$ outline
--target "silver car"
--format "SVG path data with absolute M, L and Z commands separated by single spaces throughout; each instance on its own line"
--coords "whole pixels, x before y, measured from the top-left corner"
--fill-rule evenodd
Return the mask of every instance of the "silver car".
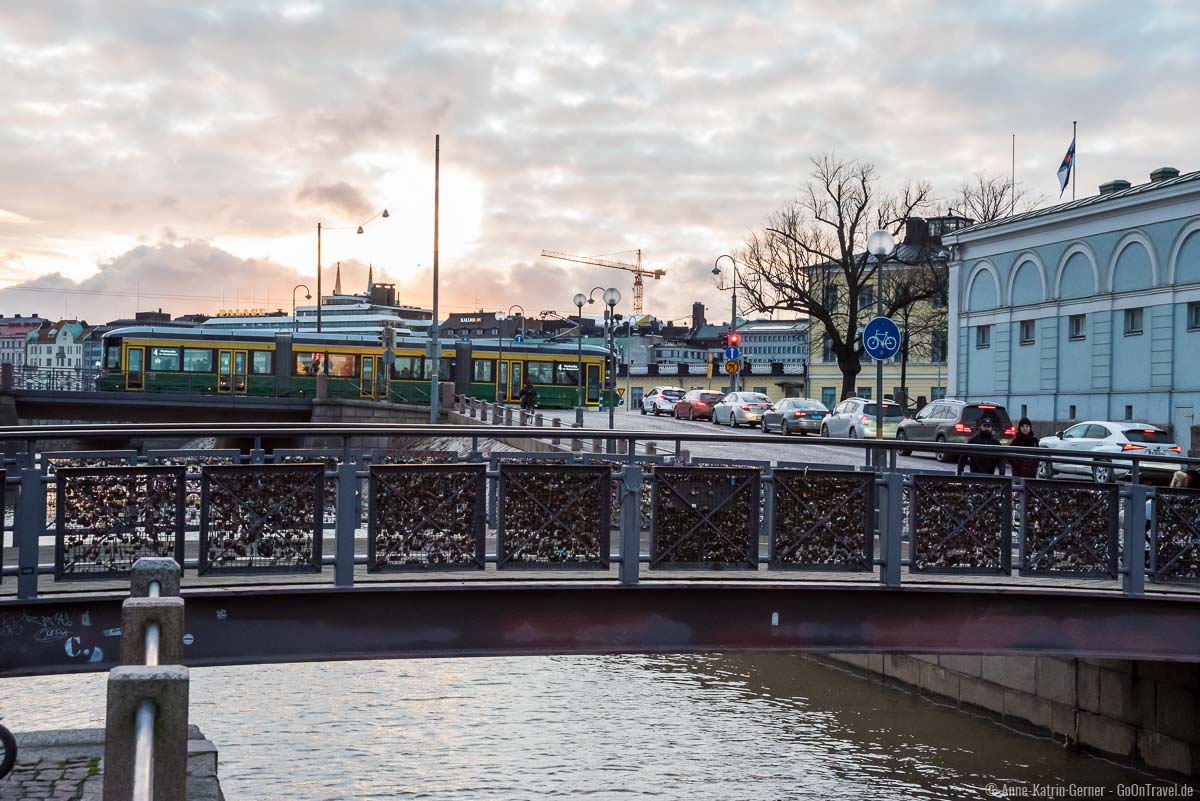
M 735 392 L 727 394 L 714 408 L 712 420 L 715 425 L 726 424 L 734 428 L 744 425 L 754 426 L 760 424 L 763 414 L 774 407 L 773 401 L 766 395 L 754 392 Z
M 1181 455 L 1181 449 L 1166 432 L 1152 425 L 1142 423 L 1099 421 L 1084 421 L 1054 435 L 1039 439 L 1039 447 L 1055 450 L 1065 455 L 1092 456 L 1105 453 L 1135 456 L 1153 456 L 1176 457 Z M 1111 482 L 1130 473 L 1130 462 L 1115 463 L 1105 460 L 1097 460 L 1091 465 L 1039 461 L 1038 478 L 1052 478 L 1055 472 L 1064 472 L 1090 474 L 1095 481 L 1103 483 Z M 1145 461 L 1139 463 L 1139 469 L 1145 477 L 1168 481 L 1178 466 L 1172 463 Z
M 865 439 L 872 439 L 876 437 L 876 423 L 877 407 L 873 400 L 862 398 L 850 398 L 843 401 L 834 408 L 830 415 L 824 418 L 821 425 L 821 437 L 843 437 Z M 904 417 L 902 408 L 896 402 L 885 400 L 883 406 L 883 438 L 895 438 L 899 422 Z

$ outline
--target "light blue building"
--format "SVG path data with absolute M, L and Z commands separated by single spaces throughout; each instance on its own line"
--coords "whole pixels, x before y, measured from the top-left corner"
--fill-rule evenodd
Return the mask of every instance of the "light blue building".
M 955 397 L 970 400 L 995 400 L 1007 406 L 1012 416 L 1059 422 L 1086 419 L 1126 420 L 1171 425 L 1185 452 L 1192 446 L 1191 431 L 1200 402 L 1200 171 L 1181 175 L 1170 167 L 1153 171 L 1150 182 L 1131 187 L 1128 181 L 1109 181 L 1097 196 L 969 227 L 944 237 L 953 250 L 950 273 L 949 385 Z

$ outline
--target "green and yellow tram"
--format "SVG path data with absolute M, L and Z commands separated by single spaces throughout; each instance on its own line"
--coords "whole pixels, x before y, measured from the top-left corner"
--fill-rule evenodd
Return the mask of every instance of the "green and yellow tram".
M 103 336 L 104 353 L 99 388 L 104 391 L 200 394 L 232 394 L 285 397 L 316 397 L 321 383 L 323 397 L 350 399 L 387 399 L 395 402 L 428 403 L 431 389 L 428 338 L 400 337 L 389 354 L 376 337 L 363 335 L 191 329 L 139 326 L 114 330 Z M 585 406 L 598 406 L 607 368 L 604 348 L 554 343 L 502 343 L 494 339 L 462 343 L 442 343 L 438 378 L 481 400 L 517 402 L 526 376 L 533 381 L 541 408 L 571 408 L 581 393 Z

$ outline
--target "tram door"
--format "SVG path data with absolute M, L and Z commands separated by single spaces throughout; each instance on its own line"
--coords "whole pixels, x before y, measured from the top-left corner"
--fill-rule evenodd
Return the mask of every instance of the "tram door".
M 502 402 L 519 402 L 523 372 L 522 373 L 523 363 L 519 361 L 505 361 L 501 362 L 498 388 L 498 400 Z
M 218 393 L 246 394 L 247 389 L 247 350 L 220 350 L 218 362 Z
M 598 364 L 585 364 L 586 372 L 586 402 L 589 404 L 595 404 L 599 402 L 600 398 L 601 372 L 601 366 Z
M 376 393 L 376 383 L 375 379 L 376 363 L 376 357 L 369 355 L 364 355 L 361 357 L 360 378 L 360 397 L 367 398 L 374 398 Z
M 140 391 L 144 389 L 144 349 L 140 347 L 130 347 L 127 352 L 126 383 L 126 391 Z

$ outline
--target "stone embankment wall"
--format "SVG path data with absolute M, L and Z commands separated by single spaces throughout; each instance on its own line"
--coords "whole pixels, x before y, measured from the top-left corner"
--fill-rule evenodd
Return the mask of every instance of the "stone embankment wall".
M 946 656 L 837 654 L 829 658 L 887 680 L 902 683 L 971 711 L 983 711 L 1006 721 L 1040 729 L 1069 744 L 1124 758 L 1156 769 L 1200 776 L 1200 664 L 1168 662 L 966 655 Z

